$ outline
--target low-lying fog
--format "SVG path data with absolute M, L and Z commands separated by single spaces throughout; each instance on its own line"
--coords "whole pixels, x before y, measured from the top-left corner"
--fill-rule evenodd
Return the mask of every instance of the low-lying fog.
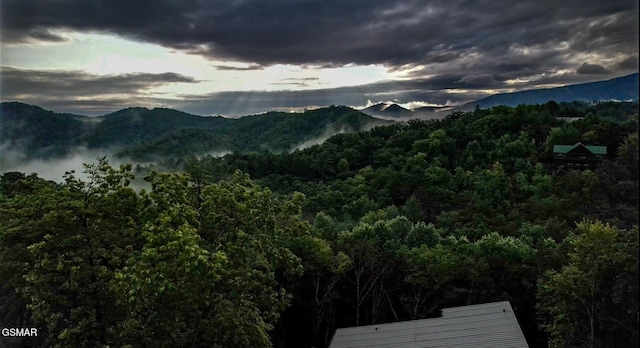
M 0 174 L 13 171 L 21 172 L 27 174 L 35 173 L 42 178 L 62 183 L 64 174 L 69 171 L 74 170 L 76 177 L 82 178 L 86 178 L 86 175 L 82 173 L 84 170 L 83 163 L 97 163 L 99 157 L 106 156 L 112 166 L 117 168 L 120 164 L 133 162 L 116 158 L 112 155 L 113 151 L 99 150 L 89 150 L 85 148 L 75 148 L 71 154 L 60 158 L 42 159 L 26 159 L 22 152 L 4 145 L 0 145 Z
M 14 171 L 23 173 L 27 175 L 35 173 L 42 178 L 60 183 L 64 181 L 64 174 L 69 171 L 75 171 L 74 176 L 85 181 L 89 177 L 84 172 L 84 164 L 98 163 L 98 158 L 105 156 L 112 167 L 117 168 L 122 164 L 130 163 L 134 165 L 134 169 L 136 165 L 143 166 L 143 173 L 136 173 L 134 170 L 135 179 L 130 186 L 137 191 L 143 188 L 149 189 L 149 184 L 142 179 L 148 170 L 167 171 L 171 171 L 161 164 L 150 162 L 142 162 L 114 156 L 117 150 L 113 149 L 108 150 L 104 149 L 90 150 L 82 147 L 75 148 L 69 155 L 59 158 L 41 159 L 31 159 L 27 160 L 22 152 L 4 145 L 0 145 L 0 175 L 5 173 Z M 199 156 L 200 157 L 208 156 L 221 157 L 232 152 L 230 151 L 213 151 Z

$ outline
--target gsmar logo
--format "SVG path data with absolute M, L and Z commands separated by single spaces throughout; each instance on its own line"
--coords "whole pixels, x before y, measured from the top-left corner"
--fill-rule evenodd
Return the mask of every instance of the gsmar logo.
M 2 336 L 9 337 L 38 336 L 37 328 L 3 328 L 2 331 Z

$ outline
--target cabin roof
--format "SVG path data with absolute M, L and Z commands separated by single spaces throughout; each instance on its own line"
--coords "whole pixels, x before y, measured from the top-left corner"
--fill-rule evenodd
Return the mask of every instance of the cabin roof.
M 442 348 L 446 347 L 469 348 L 529 348 L 511 306 L 507 300 L 499 302 L 443 309 L 441 318 L 426 319 L 337 329 L 329 348 Z
M 572 145 L 553 145 L 553 154 L 566 154 L 580 147 L 582 147 L 586 149 L 590 152 L 595 155 L 607 155 L 607 146 L 585 145 L 580 142 Z

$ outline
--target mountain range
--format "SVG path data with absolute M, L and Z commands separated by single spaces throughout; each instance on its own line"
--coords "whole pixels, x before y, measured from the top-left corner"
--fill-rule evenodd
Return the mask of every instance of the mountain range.
M 638 101 L 639 97 L 639 73 L 633 74 L 608 80 L 552 88 L 529 90 L 511 93 L 498 94 L 484 98 L 474 102 L 468 103 L 457 109 L 463 111 L 472 109 L 477 105 L 482 108 L 487 108 L 499 105 L 511 106 L 514 107 L 520 104 L 542 104 L 552 100 L 558 102 L 569 102 L 577 100 L 590 102 L 593 101 Z
M 410 110 L 403 107 L 397 104 L 382 103 L 378 103 L 361 110 L 363 113 L 368 114 L 373 116 L 397 118 L 410 117 L 414 115 L 414 110 Z
M 510 93 L 497 94 L 459 106 L 449 107 L 430 106 L 413 109 L 407 109 L 397 104 L 381 103 L 370 106 L 361 110 L 363 113 L 373 116 L 388 119 L 415 118 L 441 118 L 454 111 L 469 111 L 476 107 L 487 108 L 499 105 L 514 107 L 520 104 L 542 104 L 552 100 L 556 102 L 590 101 L 639 101 L 639 74 L 633 74 L 604 81 L 570 85 L 552 88 L 528 90 Z
M 605 81 L 495 95 L 457 107 L 445 107 L 429 106 L 410 110 L 395 104 L 377 104 L 359 111 L 345 106 L 333 106 L 305 111 L 301 113 L 271 112 L 232 119 L 218 116 L 199 116 L 171 109 L 132 107 L 98 117 L 93 117 L 49 111 L 36 106 L 15 102 L 3 102 L 0 106 L 0 165 L 6 161 L 7 152 L 24 159 L 64 157 L 78 148 L 99 150 L 140 161 L 171 158 L 182 158 L 192 155 L 202 155 L 210 153 L 243 152 L 270 150 L 274 152 L 291 151 L 318 143 L 337 133 L 361 131 L 375 126 L 389 124 L 392 120 L 423 119 L 439 119 L 454 111 L 467 111 L 476 107 L 487 108 L 498 105 L 515 106 L 522 104 L 541 104 L 553 100 L 557 102 L 621 100 L 638 100 L 638 73 Z
M 444 118 L 453 107 L 441 106 L 425 106 L 412 109 L 408 109 L 394 103 L 378 103 L 360 110 L 362 112 L 368 115 L 382 119 L 397 120 L 418 118 L 423 119 L 439 119 Z
M 141 161 L 152 160 L 159 158 L 181 158 L 193 155 L 203 155 L 208 153 L 239 152 L 270 150 L 275 152 L 290 151 L 320 142 L 334 134 L 359 131 L 390 122 L 371 117 L 351 108 L 343 106 L 334 106 L 306 111 L 302 113 L 271 112 L 232 119 L 221 117 L 198 116 L 171 109 L 161 108 L 150 109 L 138 107 L 125 109 L 99 117 L 92 117 L 48 111 L 37 106 L 14 102 L 0 103 L 0 145 L 4 151 L 19 152 L 20 158 L 46 158 L 66 156 L 77 148 L 102 149 L 109 153 Z M 0 152 L 0 165 L 3 156 Z

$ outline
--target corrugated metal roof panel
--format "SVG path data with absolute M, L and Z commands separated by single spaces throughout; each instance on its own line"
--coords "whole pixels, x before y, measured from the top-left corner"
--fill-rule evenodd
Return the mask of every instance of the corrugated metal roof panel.
M 480 348 L 529 348 L 521 331 L 509 302 L 504 301 L 492 303 L 443 309 L 443 318 L 438 318 L 338 329 L 335 334 L 330 348 L 439 348 L 454 347 L 463 348 L 467 347 Z
M 482 314 L 506 312 L 506 311 L 513 312 L 511 307 L 508 301 L 502 301 L 490 303 L 464 306 L 448 308 L 442 309 L 442 316 L 449 318 L 462 316 L 466 316 Z

